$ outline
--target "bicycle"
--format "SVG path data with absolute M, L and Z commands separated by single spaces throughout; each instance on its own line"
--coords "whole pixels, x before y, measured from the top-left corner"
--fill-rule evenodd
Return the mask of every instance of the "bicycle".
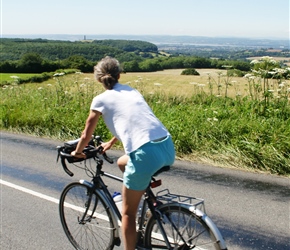
M 67 237 L 72 245 L 77 249 L 84 249 L 88 250 L 97 249 L 112 249 L 116 246 L 120 246 L 121 242 L 119 231 L 121 224 L 121 214 L 116 205 L 102 177 L 104 176 L 122 183 L 123 179 L 105 172 L 102 169 L 104 159 L 112 164 L 113 160 L 103 153 L 101 145 L 102 141 L 100 136 L 95 136 L 90 142 L 83 152 L 87 155 L 87 159 L 76 159 L 69 154 L 76 146 L 78 139 L 73 141 L 66 142 L 63 146 L 58 146 L 58 160 L 60 156 L 64 171 L 71 176 L 74 174 L 66 166 L 66 160 L 70 163 L 85 161 L 82 168 L 92 180 L 90 181 L 82 180 L 68 184 L 64 189 L 60 197 L 59 208 L 61 223 Z M 218 228 L 206 214 L 203 199 L 175 194 L 171 194 L 168 189 L 161 190 L 155 195 L 152 190 L 153 188 L 161 185 L 161 180 L 156 180 L 156 175 L 169 170 L 170 166 L 165 166 L 154 175 L 144 194 L 136 229 L 138 233 L 138 240 L 136 248 L 141 250 L 158 249 L 175 249 L 184 250 L 189 249 L 204 250 L 217 249 L 215 250 L 227 249 L 226 244 Z M 86 162 L 89 159 L 93 159 L 96 163 L 96 168 L 89 167 Z

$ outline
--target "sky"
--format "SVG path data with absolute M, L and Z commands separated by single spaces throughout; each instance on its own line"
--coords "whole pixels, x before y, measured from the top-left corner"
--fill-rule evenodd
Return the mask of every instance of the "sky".
M 39 0 L 1 0 L 1 38 L 6 35 L 47 34 L 104 35 L 167 35 L 190 36 L 227 37 L 284 39 L 289 39 L 289 0 L 163 0 L 51 0 L 47 1 Z

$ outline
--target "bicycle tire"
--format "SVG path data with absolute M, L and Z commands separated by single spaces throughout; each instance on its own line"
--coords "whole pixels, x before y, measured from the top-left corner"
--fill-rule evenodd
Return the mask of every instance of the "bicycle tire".
M 160 218 L 165 231 L 170 243 L 172 249 L 178 249 L 183 250 L 187 249 L 204 250 L 219 250 L 221 249 L 216 238 L 208 225 L 204 222 L 202 218 L 192 212 L 188 208 L 175 204 L 168 204 L 161 206 L 160 210 Z M 152 249 L 168 249 L 158 226 L 155 219 L 151 216 L 147 223 L 144 238 L 145 248 Z M 183 238 L 185 240 L 186 244 L 182 241 L 180 234 Z M 176 226 L 177 230 L 174 228 L 173 224 Z M 180 235 L 177 235 L 179 231 Z M 173 223 L 170 222 L 171 219 Z
M 68 239 L 75 248 L 79 250 L 91 250 L 95 249 L 106 250 L 111 250 L 114 246 L 114 237 L 113 233 L 115 229 L 112 220 L 112 216 L 108 209 L 108 207 L 101 196 L 89 187 L 78 182 L 74 182 L 66 186 L 61 195 L 60 199 L 59 208 L 61 223 Z

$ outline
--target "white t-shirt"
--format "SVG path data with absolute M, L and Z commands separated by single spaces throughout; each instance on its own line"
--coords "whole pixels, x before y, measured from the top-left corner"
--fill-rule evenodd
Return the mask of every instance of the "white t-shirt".
M 93 99 L 90 109 L 101 112 L 105 123 L 112 134 L 122 142 L 126 155 L 134 151 L 149 141 L 158 139 L 169 135 L 169 132 L 153 113 L 141 94 L 136 90 L 129 86 L 117 83 L 112 90 L 107 90 Z

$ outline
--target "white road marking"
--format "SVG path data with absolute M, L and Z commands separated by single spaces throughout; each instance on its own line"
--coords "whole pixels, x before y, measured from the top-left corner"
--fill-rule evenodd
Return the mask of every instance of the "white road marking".
M 54 198 L 43 194 L 29 189 L 23 187 L 0 179 L 0 184 L 5 185 L 7 186 L 23 192 L 30 194 L 45 200 L 50 201 L 54 203 L 59 204 L 59 199 Z M 65 202 L 64 205 L 64 206 L 80 212 L 84 212 L 85 210 L 85 209 Z M 108 222 L 109 218 L 108 217 L 97 213 L 94 214 L 94 215 L 101 219 L 107 220 Z M 120 222 L 119 223 L 120 225 Z
M 43 199 L 59 204 L 59 199 L 54 198 L 43 194 L 29 189 L 23 187 L 0 179 L 0 184 L 10 187 L 23 192 L 30 194 Z
M 29 189 L 23 187 L 0 179 L 0 184 L 10 187 L 23 192 L 26 193 L 30 194 L 37 197 L 54 203 L 59 204 L 59 199 L 54 198 L 43 194 Z M 66 202 L 65 201 L 64 206 L 80 212 L 85 212 L 85 208 L 79 207 Z M 95 212 L 94 215 L 100 219 L 104 220 L 109 221 L 109 218 L 106 216 Z M 91 213 L 91 211 L 88 212 Z M 120 222 L 119 223 L 120 225 Z

